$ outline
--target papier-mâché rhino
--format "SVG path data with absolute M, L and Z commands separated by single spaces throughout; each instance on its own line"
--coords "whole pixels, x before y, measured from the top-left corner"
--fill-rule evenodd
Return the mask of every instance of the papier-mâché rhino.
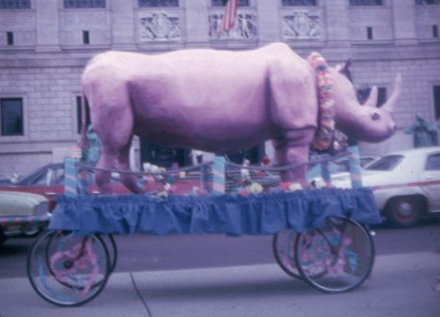
M 318 86 L 314 68 L 284 43 L 274 43 L 258 49 L 245 51 L 229 51 L 205 49 L 190 49 L 155 55 L 113 51 L 100 54 L 91 60 L 85 69 L 82 78 L 83 95 L 88 101 L 93 127 L 101 141 L 101 156 L 98 163 L 98 168 L 109 169 L 117 165 L 118 169 L 129 170 L 129 149 L 133 135 L 138 135 L 162 146 L 191 148 L 216 153 L 234 152 L 252 147 L 270 139 L 274 141 L 276 163 L 282 165 L 308 162 L 309 148 L 319 123 Z M 362 105 L 358 103 L 352 83 L 336 68 L 328 68 L 332 83 L 332 96 L 334 103 L 334 121 L 337 129 L 354 138 L 369 142 L 379 142 L 390 137 L 395 129 L 392 113 L 400 92 L 401 81 L 398 75 L 394 90 L 387 103 L 380 108 L 376 107 L 377 89 L 373 88 L 366 103 Z M 282 175 L 283 181 L 295 181 L 305 185 L 305 166 Z M 110 193 L 110 172 L 96 172 L 96 182 L 103 193 Z M 134 178 L 125 173 L 120 179 L 133 193 L 138 191 Z

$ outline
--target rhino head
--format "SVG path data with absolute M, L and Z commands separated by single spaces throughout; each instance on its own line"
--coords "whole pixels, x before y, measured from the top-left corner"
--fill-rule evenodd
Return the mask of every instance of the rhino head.
M 400 74 L 396 78 L 394 88 L 390 97 L 382 107 L 377 108 L 377 99 L 378 91 L 377 87 L 373 87 L 366 102 L 362 105 L 358 102 L 354 88 L 346 73 L 346 68 L 341 69 L 335 68 L 331 68 L 330 73 L 333 80 L 333 92 L 335 115 L 335 122 L 336 128 L 349 136 L 359 140 L 373 143 L 382 141 L 387 139 L 393 135 L 396 129 L 396 125 L 392 116 L 400 93 L 402 80 Z

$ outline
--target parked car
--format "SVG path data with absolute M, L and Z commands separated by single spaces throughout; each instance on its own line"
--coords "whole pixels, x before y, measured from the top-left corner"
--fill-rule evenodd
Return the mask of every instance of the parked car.
M 49 210 L 52 211 L 56 204 L 56 195 L 63 194 L 64 192 L 64 163 L 54 163 L 52 164 L 45 165 L 31 173 L 21 178 L 18 182 L 0 186 L 0 190 L 6 191 L 23 192 L 39 194 L 47 198 L 49 202 Z M 119 184 L 112 184 L 115 193 L 130 193 L 123 185 L 118 183 Z M 92 185 L 90 189 L 91 193 L 95 194 L 99 193 L 96 185 Z
M 64 163 L 54 163 L 46 165 L 23 177 L 17 182 L 12 184 L 0 185 L 0 190 L 7 191 L 33 193 L 41 195 L 47 198 L 49 202 L 49 210 L 51 211 L 55 208 L 56 202 L 56 195 L 63 194 L 65 189 L 64 186 Z M 196 186 L 200 186 L 200 177 L 196 178 L 196 179 L 188 177 L 182 179 L 176 178 L 175 194 L 183 194 L 188 193 Z M 118 173 L 112 173 L 112 180 L 111 185 L 113 193 L 118 194 L 129 194 L 131 193 L 124 185 L 119 182 L 119 177 Z M 144 191 L 150 192 L 163 190 L 166 179 L 161 182 L 150 182 L 142 186 Z M 90 194 L 100 194 L 99 190 L 96 184 L 94 183 L 90 185 L 88 190 Z
M 349 156 L 343 156 L 337 158 L 333 160 L 330 160 L 328 166 L 330 174 L 345 172 L 349 171 Z M 322 164 L 318 164 L 311 162 L 308 169 L 307 175 L 307 179 L 311 181 L 317 178 L 321 177 Z M 360 156 L 360 163 L 361 167 L 364 167 L 376 159 L 372 156 Z
M 385 155 L 379 158 L 368 165 L 362 170 L 362 180 L 363 186 L 372 187 L 375 198 L 378 207 L 389 222 L 396 227 L 408 227 L 416 225 L 423 216 L 440 212 L 440 147 L 428 147 L 395 152 Z M 332 176 L 332 183 L 337 187 L 342 187 L 347 188 L 351 186 L 349 175 L 348 173 L 342 173 Z
M 31 236 L 37 233 L 46 226 L 50 218 L 48 207 L 48 200 L 43 196 L 30 193 L 0 191 L 0 245 L 4 243 L 9 237 L 24 236 Z

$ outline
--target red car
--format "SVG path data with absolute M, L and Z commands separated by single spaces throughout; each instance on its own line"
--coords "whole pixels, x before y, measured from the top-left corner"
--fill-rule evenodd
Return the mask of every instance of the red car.
M 45 196 L 49 201 L 49 208 L 51 212 L 54 208 L 56 203 L 56 195 L 64 193 L 64 163 L 55 163 L 43 166 L 30 174 L 24 177 L 17 182 L 13 184 L 4 185 L 0 186 L 0 190 L 7 191 L 13 191 L 35 193 Z M 174 176 L 175 182 L 171 189 L 176 194 L 185 194 L 191 192 L 195 186 L 200 188 L 200 179 L 199 174 L 192 174 L 180 179 Z M 160 192 L 164 190 L 166 179 L 153 182 L 151 181 L 143 185 L 143 191 L 150 192 L 156 191 Z M 128 194 L 132 193 L 127 188 L 117 181 L 117 175 L 112 175 L 113 182 L 111 184 L 113 193 L 118 194 Z M 94 194 L 99 194 L 99 188 L 93 183 L 89 188 L 89 193 Z

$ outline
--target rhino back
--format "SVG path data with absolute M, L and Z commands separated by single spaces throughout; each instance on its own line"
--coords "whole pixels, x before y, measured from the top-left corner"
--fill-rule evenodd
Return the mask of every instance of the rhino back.
M 95 88 L 89 93 L 102 96 L 94 99 L 99 101 L 105 94 L 110 101 L 112 92 L 109 88 L 119 84 L 126 87 L 129 103 L 118 107 L 128 107 L 134 118 L 134 133 L 161 144 L 172 146 L 188 146 L 210 150 L 219 150 L 230 151 L 254 145 L 274 136 L 277 128 L 273 122 L 270 108 L 271 94 L 268 76 L 268 70 L 274 59 L 291 58 L 292 52 L 284 46 L 274 45 L 255 50 L 235 52 L 215 50 L 186 50 L 156 55 L 145 55 L 133 53 L 113 52 L 102 54 L 92 61 L 83 74 L 83 82 Z M 97 106 L 103 108 L 105 104 Z

